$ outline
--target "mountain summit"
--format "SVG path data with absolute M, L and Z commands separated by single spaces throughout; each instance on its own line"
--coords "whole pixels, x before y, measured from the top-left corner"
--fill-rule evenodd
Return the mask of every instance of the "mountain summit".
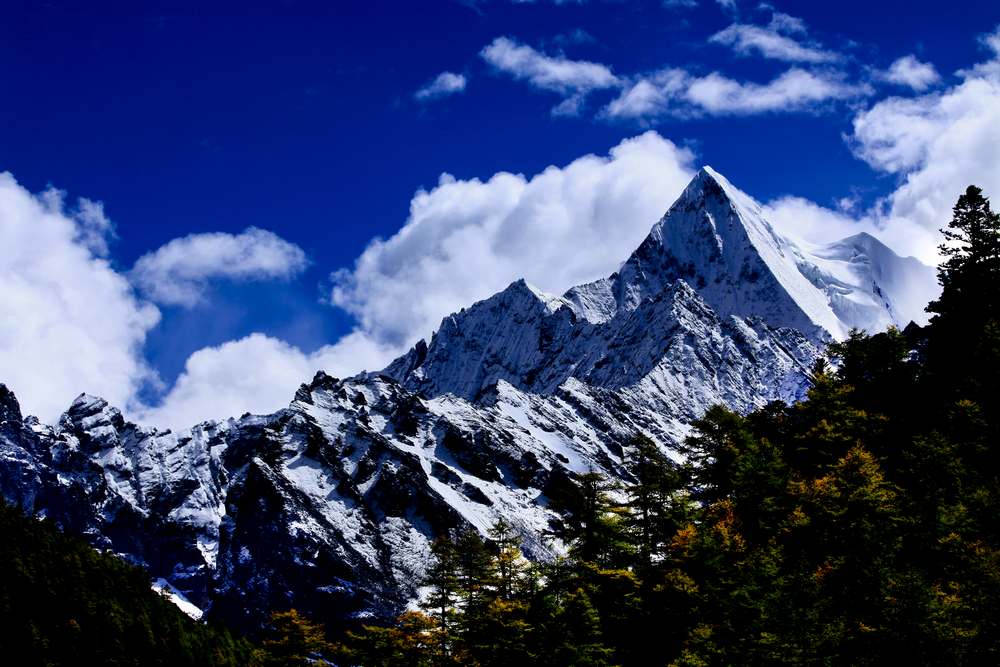
M 765 217 L 760 205 L 707 165 L 700 170 L 650 234 L 616 274 L 607 279 L 569 290 L 566 296 L 593 317 L 608 319 L 613 313 L 634 308 L 642 299 L 659 292 L 666 284 L 678 279 L 687 281 L 714 310 L 723 315 L 759 316 L 772 325 L 794 327 L 821 340 L 827 335 L 840 339 L 852 328 L 880 330 L 891 324 L 902 328 L 912 320 L 923 320 L 923 303 L 915 304 L 909 294 L 934 294 L 937 280 L 933 270 L 912 258 L 901 258 L 872 236 L 865 234 L 865 243 L 850 243 L 853 237 L 827 247 L 810 250 L 777 233 Z
M 546 294 L 523 281 L 445 318 L 429 343 L 422 341 L 383 371 L 339 381 L 321 372 L 299 389 L 289 407 L 270 415 L 207 422 L 179 432 L 140 428 L 103 400 L 82 394 L 54 427 L 22 415 L 13 394 L 0 384 L 0 493 L 29 514 L 51 516 L 67 529 L 144 566 L 190 608 L 242 627 L 259 628 L 270 610 L 295 607 L 323 619 L 393 616 L 413 600 L 431 557 L 431 541 L 445 531 L 468 526 L 484 532 L 501 516 L 519 533 L 529 558 L 548 559 L 561 548 L 543 538 L 559 520 L 546 500 L 573 473 L 595 470 L 623 476 L 625 451 L 635 434 L 644 433 L 670 454 L 707 407 L 720 402 L 740 412 L 804 395 L 809 369 L 825 342 L 855 326 L 874 329 L 905 324 L 921 304 L 905 297 L 912 282 L 934 277 L 929 268 L 896 255 L 871 236 L 860 235 L 808 250 L 777 234 L 756 203 L 707 166 L 701 171 L 617 273 L 557 296 Z
M 594 386 L 617 388 L 640 382 L 659 358 L 657 333 L 674 326 L 678 303 L 710 309 L 718 318 L 749 318 L 772 327 L 798 330 L 816 345 L 844 337 L 852 327 L 875 332 L 893 324 L 902 329 L 913 319 L 921 320 L 923 304 L 911 294 L 932 294 L 937 280 L 932 269 L 911 258 L 902 258 L 867 233 L 809 250 L 780 235 L 764 217 L 761 206 L 708 166 L 702 168 L 642 243 L 614 275 L 568 290 L 562 297 L 546 294 L 520 280 L 494 296 L 445 318 L 429 343 L 422 342 L 382 372 L 427 395 L 450 393 L 472 400 L 500 378 L 526 391 L 550 393 L 571 376 Z M 623 335 L 640 323 L 652 327 L 644 337 L 623 339 Z M 622 364 L 608 366 L 613 351 Z

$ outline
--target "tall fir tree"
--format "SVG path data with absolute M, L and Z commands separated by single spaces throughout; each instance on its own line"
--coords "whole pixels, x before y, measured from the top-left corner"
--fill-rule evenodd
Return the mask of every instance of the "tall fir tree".
M 683 511 L 687 501 L 677 496 L 681 486 L 681 477 L 677 467 L 648 436 L 638 435 L 633 440 L 627 453 L 627 469 L 634 481 L 625 487 L 628 512 L 625 521 L 629 536 L 635 546 L 637 565 L 647 572 L 662 556 L 663 546 L 672 536 L 683 520 Z
M 429 588 L 429 592 L 421 604 L 422 609 L 429 614 L 432 620 L 437 639 L 434 645 L 436 650 L 435 665 L 447 665 L 452 661 L 455 627 L 455 607 L 459 598 L 460 579 L 457 547 L 449 535 L 443 535 L 432 544 L 432 553 L 434 560 L 428 570 L 423 583 Z
M 520 587 L 527 570 L 528 565 L 522 554 L 520 546 L 520 539 L 510 523 L 501 516 L 490 528 L 489 535 L 496 553 L 494 560 L 494 569 L 497 588 L 497 595 L 501 600 L 509 602 L 513 600 Z
M 1000 214 L 992 210 L 989 201 L 978 186 L 970 185 L 953 208 L 953 217 L 947 228 L 941 229 L 946 241 L 938 248 L 944 259 L 937 270 L 943 293 L 938 299 L 930 303 L 927 310 L 935 315 L 935 319 L 956 316 L 963 318 L 996 318 L 998 314 L 996 310 L 1000 302 L 996 295 L 1000 292 Z

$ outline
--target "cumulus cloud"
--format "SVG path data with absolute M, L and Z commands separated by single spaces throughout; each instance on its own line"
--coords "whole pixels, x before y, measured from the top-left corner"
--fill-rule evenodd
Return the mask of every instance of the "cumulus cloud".
M 607 156 L 586 155 L 563 167 L 551 167 L 531 177 L 502 172 L 486 180 L 457 180 L 444 174 L 435 189 L 417 192 L 411 202 L 410 215 L 402 229 L 390 239 L 373 241 L 351 270 L 335 273 L 332 301 L 357 317 L 359 328 L 332 344 L 309 353 L 285 342 L 259 333 L 192 353 L 177 381 L 157 406 L 133 409 L 133 416 L 143 423 L 180 429 L 208 419 L 251 413 L 268 413 L 288 405 L 297 387 L 320 369 L 340 377 L 384 367 L 420 337 L 429 335 L 446 315 L 494 293 L 521 277 L 554 292 L 614 272 L 684 187 L 693 172 L 693 154 L 651 132 L 618 144 Z
M 693 173 L 693 154 L 651 132 L 619 143 L 607 156 L 586 155 L 563 167 L 551 167 L 531 177 L 501 172 L 486 180 L 458 180 L 443 174 L 435 188 L 415 193 L 409 217 L 402 229 L 388 240 L 373 240 L 351 270 L 335 273 L 331 300 L 358 318 L 358 328 L 335 343 L 310 353 L 261 333 L 200 350 L 190 356 L 181 375 L 157 406 L 133 409 L 133 416 L 143 423 L 180 429 L 208 419 L 251 413 L 268 413 L 287 405 L 297 387 L 320 369 L 341 377 L 384 367 L 420 337 L 430 335 L 444 316 L 504 288 L 521 276 L 552 292 L 611 273 L 639 242 L 679 193 Z
M 76 223 L 77 231 L 76 239 L 98 257 L 106 257 L 109 252 L 109 239 L 114 237 L 114 227 L 112 221 L 105 215 L 103 203 L 80 197 L 75 208 L 70 214 Z M 64 195 L 61 191 L 49 190 L 44 196 L 50 199 L 50 206 L 61 209 Z M 58 197 L 58 201 L 51 198 Z
M 996 159 L 996 147 L 1000 145 L 1000 28 L 980 39 L 992 52 L 991 58 L 959 73 L 963 81 L 945 90 L 907 98 L 889 97 L 856 114 L 848 141 L 856 155 L 877 170 L 900 179 L 896 189 L 860 215 L 830 209 L 798 197 L 783 197 L 768 204 L 768 216 L 788 235 L 814 242 L 828 242 L 863 230 L 874 234 L 900 253 L 912 255 L 931 265 L 938 262 L 939 229 L 950 222 L 953 204 L 969 184 L 977 184 L 996 200 L 1000 197 L 1000 164 Z
M 62 194 L 54 190 L 35 196 L 17 183 L 10 173 L 0 173 L 0 308 L 0 379 L 16 393 L 25 411 L 53 422 L 82 391 L 101 395 L 121 405 L 128 403 L 141 385 L 155 377 L 144 361 L 141 349 L 148 331 L 158 322 L 158 309 L 135 298 L 127 279 L 115 272 L 101 255 L 107 252 L 106 239 L 111 227 L 100 204 L 82 199 L 73 210 L 65 208 Z
M 586 155 L 563 167 L 551 167 L 531 177 L 501 172 L 486 180 L 457 180 L 445 174 L 433 190 L 418 192 L 411 202 L 409 218 L 401 230 L 389 239 L 373 241 L 350 270 L 333 274 L 332 302 L 356 316 L 360 333 L 384 347 L 407 345 L 436 329 L 442 317 L 506 287 L 511 282 L 522 277 L 548 291 L 560 292 L 571 286 L 614 272 L 685 186 L 693 171 L 693 154 L 652 132 L 621 142 L 606 156 Z
M 307 265 L 306 255 L 301 248 L 266 230 L 250 227 L 240 234 L 218 233 L 199 233 L 172 240 L 154 251 L 144 255 L 137 260 L 130 274 L 132 281 L 148 298 L 165 305 L 192 306 L 199 302 L 211 280 L 251 281 L 260 280 L 289 279 L 302 271 Z
M 766 218 L 783 234 L 807 245 L 824 245 L 863 232 L 873 235 L 902 256 L 913 256 L 930 265 L 937 263 L 936 245 L 941 241 L 936 229 L 923 228 L 909 220 L 887 218 L 876 208 L 857 215 L 824 207 L 802 197 L 784 196 L 767 203 L 764 208 Z
M 797 63 L 807 63 L 814 64 L 835 62 L 841 59 L 841 55 L 814 44 L 804 44 L 785 33 L 803 33 L 806 27 L 800 20 L 787 14 L 775 13 L 769 25 L 765 27 L 749 24 L 733 24 L 710 37 L 708 42 L 729 47 L 738 55 L 747 56 L 756 54 L 765 58 Z
M 880 74 L 879 78 L 894 84 L 911 88 L 917 92 L 921 92 L 938 83 L 941 78 L 933 64 L 921 62 L 914 55 L 908 55 L 895 60 L 888 69 Z
M 496 70 L 508 74 L 516 79 L 526 81 L 533 87 L 563 95 L 569 100 L 576 100 L 569 105 L 564 104 L 557 108 L 557 113 L 565 113 L 577 110 L 582 97 L 595 90 L 610 88 L 620 85 L 620 81 L 610 68 L 602 64 L 547 55 L 533 48 L 506 37 L 499 37 L 481 51 L 481 57 Z
M 716 72 L 700 77 L 691 75 L 683 70 L 670 68 L 637 79 L 603 109 L 602 115 L 609 118 L 626 119 L 644 119 L 667 115 L 684 116 L 705 114 L 716 115 L 747 115 L 771 112 L 786 112 L 806 110 L 825 102 L 855 98 L 870 93 L 868 86 L 847 83 L 836 73 L 816 73 L 793 67 L 765 84 L 737 81 Z
M 415 92 L 414 97 L 419 101 L 428 101 L 459 93 L 465 90 L 468 81 L 464 75 L 446 71 L 440 74 Z
M 949 222 L 954 202 L 969 184 L 977 184 L 996 199 L 1000 199 L 1000 164 L 995 155 L 1000 142 L 1000 58 L 1000 38 L 993 45 L 993 58 L 965 72 L 961 82 L 943 91 L 910 98 L 888 98 L 860 113 L 854 118 L 851 144 L 855 154 L 877 170 L 898 176 L 902 183 L 884 202 L 885 216 L 896 223 L 904 221 L 926 230 L 935 230 Z
M 241 415 L 247 412 L 254 414 L 268 414 L 289 405 L 298 386 L 310 380 L 318 369 L 339 376 L 352 375 L 367 368 L 376 369 L 383 367 L 396 351 L 381 348 L 368 339 L 357 335 L 348 335 L 334 345 L 326 346 L 310 354 L 281 340 L 257 332 L 241 339 L 198 350 L 189 357 L 182 373 L 159 405 L 135 410 L 133 417 L 142 423 L 176 429 L 185 428 L 207 420 Z

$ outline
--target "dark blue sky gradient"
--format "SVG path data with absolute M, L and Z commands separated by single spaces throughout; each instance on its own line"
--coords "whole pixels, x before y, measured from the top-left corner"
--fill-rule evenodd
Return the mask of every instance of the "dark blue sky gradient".
M 308 274 L 290 284 L 226 286 L 205 306 L 189 311 L 165 309 L 164 323 L 149 337 L 149 357 L 170 381 L 192 350 L 260 330 L 309 349 L 333 340 L 350 325 L 346 316 L 318 303 L 329 272 L 350 265 L 372 237 L 392 235 L 404 222 L 414 190 L 435 185 L 439 173 L 486 178 L 501 169 L 529 174 L 590 152 L 601 153 L 644 127 L 596 120 L 593 112 L 577 118 L 552 118 L 549 111 L 560 99 L 491 72 L 477 53 L 496 37 L 506 35 L 545 51 L 608 64 L 620 75 L 673 66 L 765 82 L 788 67 L 781 63 L 735 56 L 705 39 L 734 20 L 710 0 L 691 10 L 669 10 L 659 3 L 593 2 L 583 5 L 481 3 L 474 8 L 454 2 L 121 3 L 53 2 L 0 5 L 0 165 L 33 192 L 54 184 L 71 196 L 102 200 L 118 231 L 112 259 L 121 268 L 170 239 L 193 232 L 240 231 L 251 225 L 269 229 L 304 248 L 313 262 Z M 825 204 L 858 190 L 870 201 L 894 185 L 852 156 L 844 140 L 852 114 L 841 104 L 825 113 L 666 121 L 651 126 L 667 138 L 689 147 L 746 191 L 761 199 L 791 193 Z M 945 76 L 982 58 L 975 37 L 1000 23 L 999 2 L 779 2 L 777 9 L 805 19 L 815 39 L 855 57 L 847 68 L 883 67 L 908 52 L 933 63 Z M 414 102 L 413 92 L 444 69 L 470 76 L 466 93 L 424 105 Z M 763 21 L 767 16 L 749 2 L 741 4 L 741 19 Z M 593 42 L 565 43 L 559 36 L 585 29 Z M 611 97 L 610 93 L 594 97 L 591 111 Z

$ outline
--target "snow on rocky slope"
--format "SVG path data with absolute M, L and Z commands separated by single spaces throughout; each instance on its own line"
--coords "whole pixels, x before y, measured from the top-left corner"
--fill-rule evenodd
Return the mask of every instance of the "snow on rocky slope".
M 0 489 L 5 499 L 149 568 L 159 586 L 210 616 L 253 630 L 270 610 L 294 606 L 326 619 L 397 614 L 414 596 L 435 536 L 464 525 L 484 531 L 500 515 L 515 524 L 530 558 L 547 558 L 559 547 L 545 537 L 558 519 L 547 508 L 544 497 L 574 473 L 594 469 L 622 476 L 624 451 L 634 433 L 646 433 L 669 451 L 707 406 L 721 402 L 743 412 L 775 399 L 794 400 L 804 392 L 806 371 L 824 342 L 856 326 L 904 325 L 919 309 L 905 288 L 930 270 L 898 257 L 872 237 L 860 236 L 806 251 L 774 233 L 755 202 L 706 167 L 616 274 L 556 297 L 518 281 L 494 296 L 446 318 L 429 344 L 422 341 L 382 372 L 339 381 L 320 372 L 279 413 L 204 423 L 179 432 L 140 428 L 99 398 L 81 395 L 53 427 L 23 416 L 13 394 L 0 384 Z

